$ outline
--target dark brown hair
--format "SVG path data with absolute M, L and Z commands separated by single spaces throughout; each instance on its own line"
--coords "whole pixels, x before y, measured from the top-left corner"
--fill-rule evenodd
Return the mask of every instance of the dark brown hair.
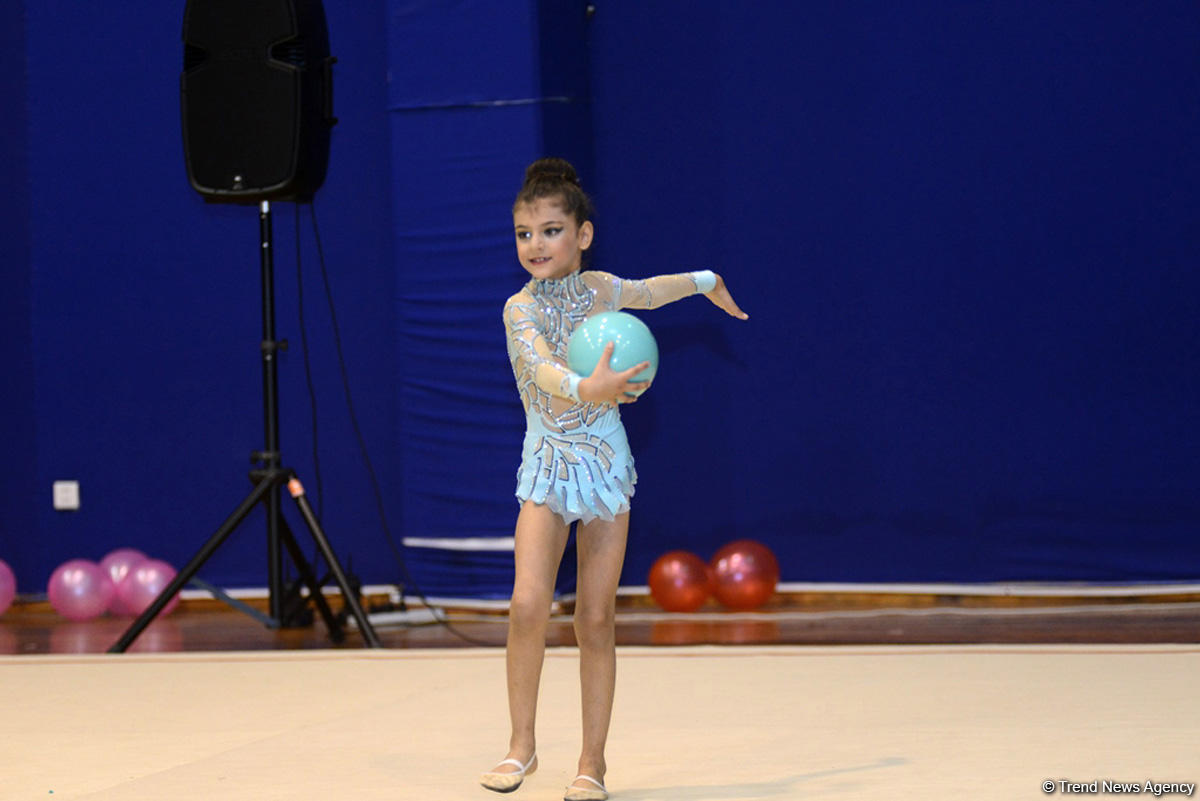
M 513 208 L 542 199 L 555 198 L 559 200 L 565 212 L 574 218 L 576 222 L 580 226 L 591 218 L 593 211 L 591 201 L 583 191 L 574 167 L 563 158 L 547 157 L 538 160 L 529 165 L 525 172 L 524 182 L 516 198 Z

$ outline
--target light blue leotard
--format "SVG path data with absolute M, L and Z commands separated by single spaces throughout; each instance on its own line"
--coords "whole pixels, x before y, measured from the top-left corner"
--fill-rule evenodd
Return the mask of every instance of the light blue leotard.
M 506 302 L 504 313 L 509 358 L 527 417 L 521 464 L 517 476 L 517 499 L 546 505 L 569 524 L 581 519 L 585 524 L 596 518 L 610 520 L 629 510 L 637 476 L 617 404 L 580 402 L 577 390 L 581 377 L 566 366 L 568 338 L 581 323 L 593 314 L 625 308 L 652 309 L 693 294 L 707 292 L 715 285 L 715 275 L 708 271 L 661 276 L 640 280 L 625 280 L 601 271 L 577 271 L 562 279 L 533 279 Z

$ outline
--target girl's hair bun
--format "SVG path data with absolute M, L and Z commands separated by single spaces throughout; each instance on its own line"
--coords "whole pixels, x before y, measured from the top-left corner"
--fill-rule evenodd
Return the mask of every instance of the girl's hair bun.
M 560 180 L 581 188 L 580 182 L 575 169 L 570 163 L 563 159 L 555 157 L 546 157 L 538 160 L 529 165 L 525 171 L 524 184 L 527 186 L 535 182 L 544 180 L 549 181 Z
M 592 217 L 592 203 L 583 191 L 575 168 L 565 159 L 554 157 L 538 159 L 525 169 L 524 182 L 514 204 L 514 209 L 519 205 L 532 203 L 540 199 L 554 199 L 561 203 L 564 210 L 573 217 L 580 226 Z

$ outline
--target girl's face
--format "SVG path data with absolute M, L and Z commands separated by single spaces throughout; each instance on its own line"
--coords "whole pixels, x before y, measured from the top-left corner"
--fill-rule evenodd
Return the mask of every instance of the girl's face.
M 562 279 L 581 267 L 582 253 L 592 244 L 593 227 L 590 220 L 578 225 L 573 217 L 564 212 L 559 202 L 552 198 L 542 198 L 516 207 L 513 213 L 517 252 L 521 265 L 536 279 Z

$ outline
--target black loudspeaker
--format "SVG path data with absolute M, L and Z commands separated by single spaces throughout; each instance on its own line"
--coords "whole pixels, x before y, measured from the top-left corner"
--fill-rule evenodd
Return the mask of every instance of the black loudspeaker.
M 331 130 L 336 121 L 332 113 L 332 67 L 336 59 L 330 56 L 327 26 L 321 0 L 187 0 L 183 24 L 184 66 L 181 78 L 181 113 L 185 160 L 190 183 L 208 202 L 255 203 L 264 200 L 308 200 L 323 183 L 327 169 Z

